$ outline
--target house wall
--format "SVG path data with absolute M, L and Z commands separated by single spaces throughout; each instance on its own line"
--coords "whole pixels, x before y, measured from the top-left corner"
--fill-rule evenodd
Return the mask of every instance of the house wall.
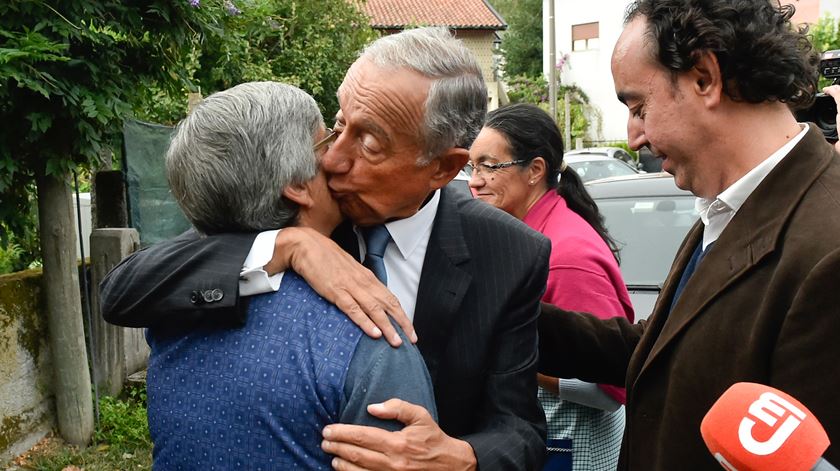
M 577 85 L 586 93 L 592 106 L 596 111 L 596 115 L 590 117 L 591 124 L 588 139 L 596 141 L 626 141 L 626 124 L 628 113 L 627 108 L 617 100 L 610 68 L 610 60 L 614 46 L 623 28 L 623 15 L 629 0 L 591 0 L 584 2 L 576 0 L 555 0 L 555 31 L 556 55 L 558 59 L 568 53 L 569 57 L 560 74 L 562 83 Z M 572 25 L 589 23 L 599 22 L 599 46 L 596 50 L 572 51 Z M 546 78 L 549 73 L 549 35 L 548 0 L 543 1 L 543 48 L 544 52 L 543 69 Z
M 821 0 L 782 0 L 781 4 L 792 4 L 795 6 L 796 10 L 793 21 L 797 23 L 816 23 L 820 16 L 820 8 Z
M 460 39 L 475 55 L 481 68 L 484 79 L 487 85 L 489 98 L 488 109 L 493 110 L 499 106 L 499 85 L 496 79 L 494 54 L 496 54 L 494 46 L 494 42 L 496 38 L 495 32 L 491 30 L 456 30 L 456 37 Z
M 840 19 L 840 0 L 821 0 L 819 9 L 821 17 L 827 14 L 831 15 L 835 19 Z

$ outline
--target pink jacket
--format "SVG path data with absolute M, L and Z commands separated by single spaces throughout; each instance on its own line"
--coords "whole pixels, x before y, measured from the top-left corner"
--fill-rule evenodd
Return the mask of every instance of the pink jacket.
M 549 238 L 552 244 L 547 288 L 542 300 L 566 310 L 588 312 L 602 318 L 624 316 L 632 323 L 634 319 L 634 311 L 618 265 L 607 245 L 590 225 L 576 213 L 569 209 L 564 199 L 553 190 L 548 190 L 529 211 L 522 221 Z M 599 385 L 603 390 L 619 402 L 625 403 L 625 388 L 608 385 Z

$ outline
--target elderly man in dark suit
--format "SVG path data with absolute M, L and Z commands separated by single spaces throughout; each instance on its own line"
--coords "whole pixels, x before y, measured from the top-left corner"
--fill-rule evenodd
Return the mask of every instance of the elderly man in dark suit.
M 545 419 L 536 399 L 537 325 L 540 298 L 546 282 L 550 242 L 508 215 L 445 186 L 468 161 L 468 148 L 483 123 L 488 93 L 473 55 L 445 29 L 421 28 L 378 39 L 354 62 L 338 92 L 340 107 L 330 145 L 321 161 L 331 192 L 350 222 L 336 230 L 333 237 L 353 258 L 337 250 L 332 242 L 304 229 L 285 229 L 262 250 L 260 238 L 253 235 L 216 236 L 198 240 L 187 237 L 142 251 L 116 268 L 103 283 L 102 304 L 106 320 L 125 325 L 158 324 L 211 315 L 233 319 L 242 314 L 246 298 L 238 299 L 237 290 L 249 292 L 268 275 L 291 265 L 325 296 L 353 313 L 361 309 L 345 294 L 357 280 L 368 285 L 374 274 L 393 291 L 419 334 L 419 346 L 433 381 L 441 426 L 421 407 L 395 400 L 369 410 L 380 418 L 401 420 L 407 426 L 399 433 L 345 424 L 325 428 L 323 448 L 338 457 L 333 464 L 337 469 L 390 469 L 394 468 L 512 470 L 538 469 L 544 455 Z M 382 303 L 358 294 L 358 305 L 380 315 L 397 303 Z M 355 260 L 364 260 L 371 271 L 364 270 Z M 244 265 L 243 281 L 238 285 L 237 275 Z M 389 322 L 377 322 L 386 335 Z M 206 301 L 204 293 L 222 292 Z
M 792 395 L 806 405 L 825 427 L 833 443 L 840 441 L 840 409 L 833 398 L 840 386 L 840 376 L 834 373 L 840 353 L 840 293 L 836 282 L 840 267 L 840 160 L 816 126 L 797 123 L 788 105 L 808 105 L 816 87 L 816 56 L 804 35 L 789 24 L 794 8 L 763 0 L 639 0 L 630 6 L 627 23 L 613 53 L 612 66 L 617 96 L 629 108 L 628 133 L 631 147 L 648 146 L 679 185 L 697 195 L 701 218 L 684 240 L 650 319 L 637 325 L 568 313 L 546 305 L 540 320 L 540 368 L 544 373 L 593 381 L 627 382 L 627 421 L 619 469 L 674 470 L 719 468 L 700 436 L 700 422 L 715 400 L 733 383 L 747 381 L 768 384 Z M 828 460 L 840 464 L 840 449 L 834 444 L 825 455 Z

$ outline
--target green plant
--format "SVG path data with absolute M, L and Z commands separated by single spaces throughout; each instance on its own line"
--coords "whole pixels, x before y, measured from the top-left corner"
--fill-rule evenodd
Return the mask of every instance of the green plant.
M 94 444 L 84 449 L 66 445 L 56 438 L 48 440 L 26 459 L 23 468 L 41 471 L 50 471 L 61 470 L 73 465 L 88 471 L 109 471 L 121 469 L 142 470 L 151 470 L 152 456 L 152 447 L 146 416 L 146 391 L 143 387 L 127 389 L 122 398 L 104 397 L 100 398 L 100 423 L 94 434 Z
M 0 246 L 0 274 L 10 273 L 16 271 L 15 267 L 18 265 L 22 254 L 22 249 L 16 243 L 9 243 L 6 247 Z
M 74 169 L 82 176 L 94 171 L 102 158 L 111 158 L 121 147 L 122 119 L 129 117 L 172 124 L 185 117 L 187 92 L 208 94 L 249 80 L 280 80 L 301 86 L 316 98 L 329 121 L 337 110 L 336 90 L 359 49 L 375 36 L 357 2 L 342 0 L 301 1 L 291 0 L 153 0 L 138 3 L 116 0 L 56 0 L 51 2 L 21 1 L 0 2 L 0 123 L 0 241 L 5 247 L 13 238 L 23 251 L 19 269 L 39 260 L 37 212 L 33 209 L 36 175 L 65 178 Z M 88 179 L 82 177 L 79 184 L 86 187 Z
M 542 0 L 498 0 L 493 3 L 508 24 L 508 30 L 502 34 L 501 48 L 504 59 L 504 76 L 510 78 L 521 75 L 534 76 L 542 75 L 543 47 Z
M 129 449 L 134 448 L 151 447 L 146 410 L 146 394 L 145 389 L 135 389 L 128 390 L 127 398 L 121 399 L 108 396 L 101 397 L 99 405 L 100 411 L 100 421 L 99 426 L 94 433 L 94 440 L 98 443 Z
M 14 192 L 9 192 L 11 197 L 0 206 L 0 274 L 14 272 L 29 268 L 40 264 L 40 253 L 38 231 L 38 217 L 37 204 L 29 189 L 25 185 L 16 188 Z
M 834 18 L 829 14 L 825 14 L 819 19 L 817 23 L 809 27 L 808 35 L 815 49 L 821 53 L 831 50 L 840 49 L 840 20 Z M 820 89 L 831 84 L 831 80 L 820 77 L 818 88 Z
M 577 87 L 559 84 L 557 91 L 557 102 L 556 106 L 557 114 L 556 121 L 562 132 L 565 125 L 565 97 L 567 93 L 570 98 L 570 134 L 572 141 L 585 136 L 589 128 L 590 122 L 587 113 L 592 113 L 587 95 Z M 508 97 L 512 103 L 528 103 L 535 104 L 550 114 L 550 106 L 548 84 L 541 76 L 530 77 L 526 76 L 512 77 L 508 82 Z M 572 143 L 565 143 L 568 148 Z

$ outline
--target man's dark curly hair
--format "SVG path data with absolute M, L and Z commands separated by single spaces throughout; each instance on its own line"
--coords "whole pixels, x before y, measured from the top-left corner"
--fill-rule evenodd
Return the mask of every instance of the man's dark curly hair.
M 819 56 L 806 36 L 806 28 L 793 28 L 790 20 L 795 10 L 792 5 L 779 6 L 778 0 L 637 0 L 628 7 L 625 19 L 626 23 L 641 15 L 648 22 L 648 32 L 659 49 L 654 53 L 662 65 L 676 74 L 689 70 L 695 65 L 699 51 L 711 51 L 717 56 L 723 80 L 723 92 L 734 100 L 756 103 L 777 101 L 787 103 L 794 108 L 806 107 L 812 103 L 817 88 Z

